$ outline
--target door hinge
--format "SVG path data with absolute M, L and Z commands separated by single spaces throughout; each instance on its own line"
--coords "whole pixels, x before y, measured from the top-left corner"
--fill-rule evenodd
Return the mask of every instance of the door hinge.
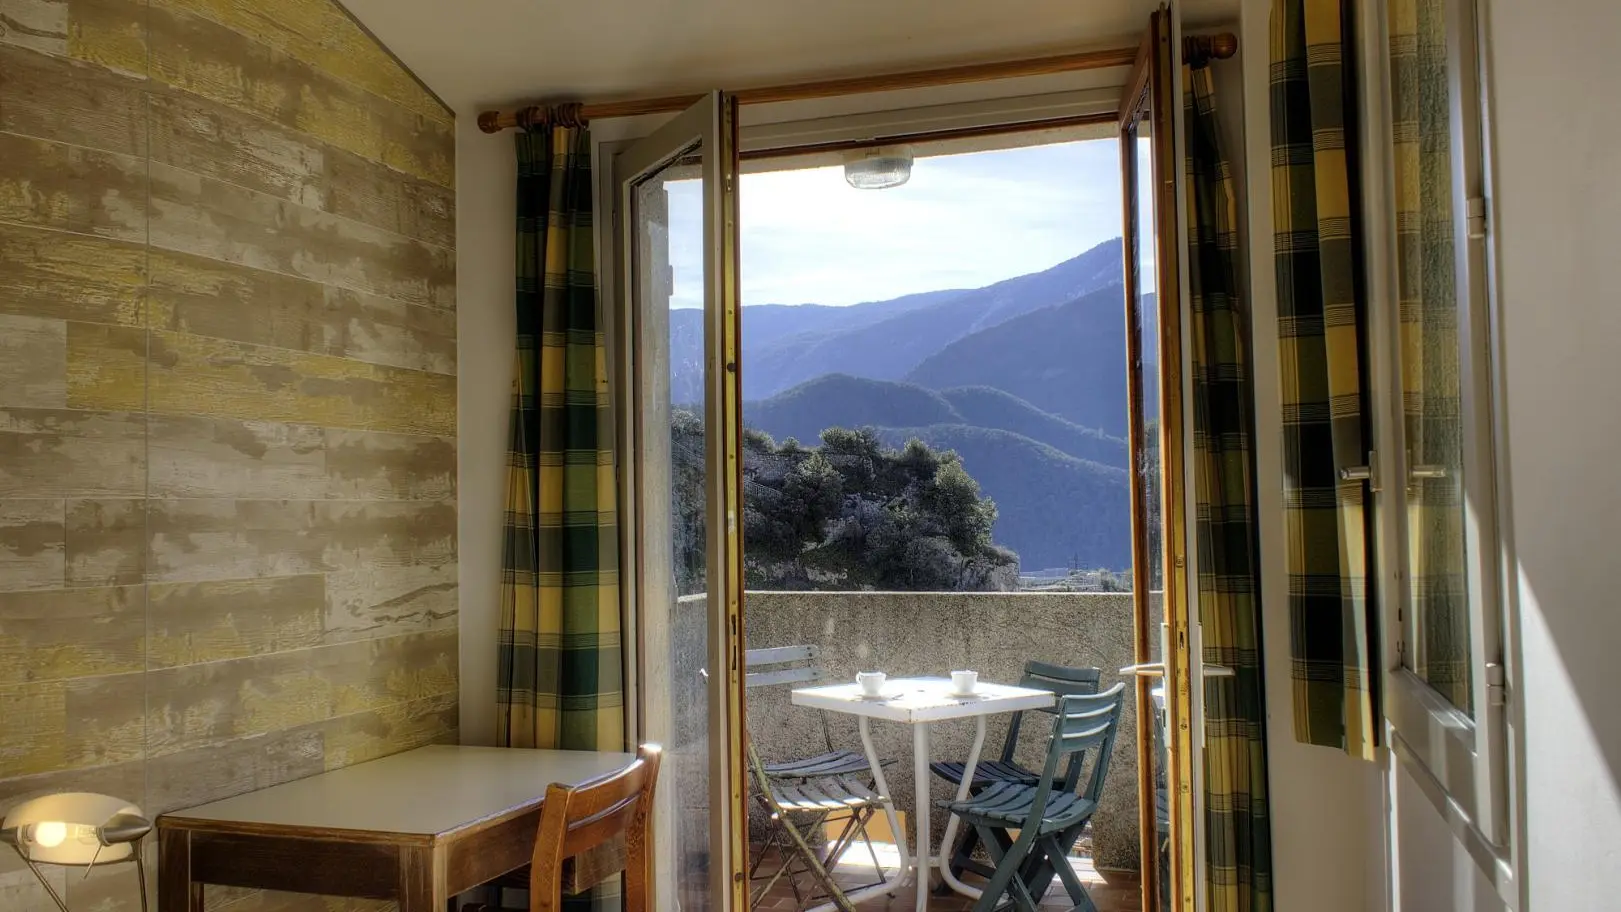
M 1370 492 L 1377 493 L 1381 491 L 1376 451 L 1370 450 L 1367 457 L 1368 461 L 1366 465 L 1344 467 L 1339 470 L 1340 481 L 1364 481 L 1368 483 Z
M 1507 701 L 1505 668 L 1501 662 L 1487 662 L 1485 667 L 1487 698 L 1488 706 L 1499 707 L 1506 705 Z
M 1489 230 L 1489 225 L 1486 202 L 1483 197 L 1473 197 L 1466 200 L 1466 211 L 1468 238 L 1477 239 L 1485 238 Z

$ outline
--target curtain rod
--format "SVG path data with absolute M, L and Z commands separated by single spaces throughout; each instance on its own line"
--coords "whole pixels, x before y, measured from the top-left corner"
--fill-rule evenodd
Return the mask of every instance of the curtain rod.
M 1028 59 L 956 66 L 884 75 L 835 79 L 741 90 L 732 93 L 740 104 L 762 104 L 1043 75 L 1133 65 L 1139 50 L 1135 46 Z M 577 102 L 531 105 L 511 110 L 481 112 L 476 121 L 485 134 L 548 122 L 567 123 L 682 111 L 704 96 L 683 95 L 609 102 Z M 1184 56 L 1191 60 L 1231 58 L 1237 51 L 1237 37 L 1232 33 L 1184 37 Z

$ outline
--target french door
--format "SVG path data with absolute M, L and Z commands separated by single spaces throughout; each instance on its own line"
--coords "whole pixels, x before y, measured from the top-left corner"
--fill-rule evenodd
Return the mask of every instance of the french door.
M 716 91 L 614 157 L 612 183 L 615 219 L 617 314 L 623 492 L 632 521 L 624 542 L 633 631 L 631 692 L 638 694 L 635 738 L 665 746 L 655 821 L 654 887 L 661 909 L 689 912 L 746 909 L 744 785 L 741 690 L 741 406 L 739 382 L 736 184 L 738 171 L 736 103 Z M 671 383 L 672 330 L 702 334 L 702 388 L 677 388 Z
M 1133 529 L 1135 674 L 1137 678 L 1139 807 L 1142 842 L 1143 906 L 1145 912 L 1195 912 L 1202 868 L 1198 847 L 1202 805 L 1199 706 L 1203 675 L 1223 671 L 1204 668 L 1192 658 L 1200 653 L 1189 582 L 1195 579 L 1187 475 L 1192 443 L 1187 405 L 1191 400 L 1182 334 L 1187 297 L 1183 286 L 1186 228 L 1182 213 L 1181 39 L 1174 10 L 1163 7 L 1153 15 L 1119 108 L 1129 383 L 1128 387 Z

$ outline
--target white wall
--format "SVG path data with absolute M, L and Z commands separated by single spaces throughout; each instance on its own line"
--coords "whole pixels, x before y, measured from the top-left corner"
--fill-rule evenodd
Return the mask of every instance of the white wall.
M 1614 270 L 1621 229 L 1621 111 L 1601 94 L 1614 85 L 1613 41 L 1621 32 L 1621 7 L 1608 0 L 1564 0 L 1560 3 L 1483 0 L 1491 42 L 1487 54 L 1493 107 L 1496 195 L 1493 219 L 1500 261 L 1507 452 L 1499 470 L 1507 473 L 1517 574 L 1519 653 L 1513 657 L 1512 696 L 1528 748 L 1517 795 L 1524 815 L 1518 844 L 1523 908 L 1537 910 L 1613 909 L 1621 905 L 1621 716 L 1615 708 L 1621 673 L 1615 650 L 1621 636 L 1614 572 L 1616 542 L 1621 540 L 1621 485 L 1615 480 L 1616 454 L 1621 447 L 1621 375 L 1615 370 L 1615 349 L 1621 342 L 1621 316 Z M 1491 899 L 1477 899 L 1478 886 L 1458 877 L 1451 892 L 1406 877 L 1407 870 L 1437 863 L 1440 882 L 1459 853 L 1448 832 L 1430 827 L 1431 808 L 1404 798 L 1410 787 L 1397 785 L 1403 910 L 1492 908 Z
M 1268 672 L 1266 693 L 1275 908 L 1283 912 L 1366 912 L 1383 906 L 1384 886 L 1381 769 L 1328 748 L 1305 746 L 1294 741 L 1287 582 L 1282 504 L 1281 418 L 1271 184 L 1268 55 L 1269 0 L 1244 0 L 1240 38 L 1244 64 L 1245 157 L 1248 174 L 1248 248 L 1256 394 L 1258 513 L 1260 523 L 1264 660 Z
M 496 639 L 500 610 L 501 553 L 507 435 L 516 328 L 514 304 L 516 168 L 512 134 L 485 135 L 475 126 L 476 111 L 458 111 L 457 174 L 458 316 L 459 558 L 463 580 L 460 593 L 460 724 L 463 744 L 495 744 Z
M 1488 35 L 1487 60 L 1495 186 L 1492 219 L 1496 239 L 1506 442 L 1498 467 L 1509 487 L 1504 519 L 1511 536 L 1515 583 L 1507 609 L 1517 648 L 1509 654 L 1511 718 L 1524 735 L 1510 793 L 1519 817 L 1512 854 L 1518 883 L 1502 898 L 1405 770 L 1394 772 L 1389 790 L 1395 908 L 1404 912 L 1488 912 L 1518 905 L 1523 910 L 1593 910 L 1621 908 L 1621 714 L 1614 709 L 1621 673 L 1615 654 L 1621 631 L 1613 573 L 1616 541 L 1621 540 L 1621 487 L 1615 480 L 1615 454 L 1621 447 L 1621 379 L 1613 365 L 1621 337 L 1621 309 L 1612 268 L 1621 233 L 1621 115 L 1600 93 L 1615 82 L 1608 62 L 1621 29 L 1621 7 L 1607 0 L 1528 4 L 1518 0 L 1481 0 Z

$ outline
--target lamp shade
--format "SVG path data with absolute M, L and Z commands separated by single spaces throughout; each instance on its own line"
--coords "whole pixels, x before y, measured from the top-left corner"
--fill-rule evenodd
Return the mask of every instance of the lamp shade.
M 138 807 L 122 799 L 93 793 L 73 792 L 48 795 L 26 801 L 8 810 L 0 821 L 0 831 L 29 859 L 36 862 L 61 865 L 82 865 L 109 863 L 125 860 L 133 854 L 135 844 L 152 828 Z
M 910 179 L 913 162 L 913 150 L 908 146 L 891 146 L 856 150 L 847 155 L 844 165 L 844 175 L 847 183 L 857 189 L 886 189 L 903 185 Z

